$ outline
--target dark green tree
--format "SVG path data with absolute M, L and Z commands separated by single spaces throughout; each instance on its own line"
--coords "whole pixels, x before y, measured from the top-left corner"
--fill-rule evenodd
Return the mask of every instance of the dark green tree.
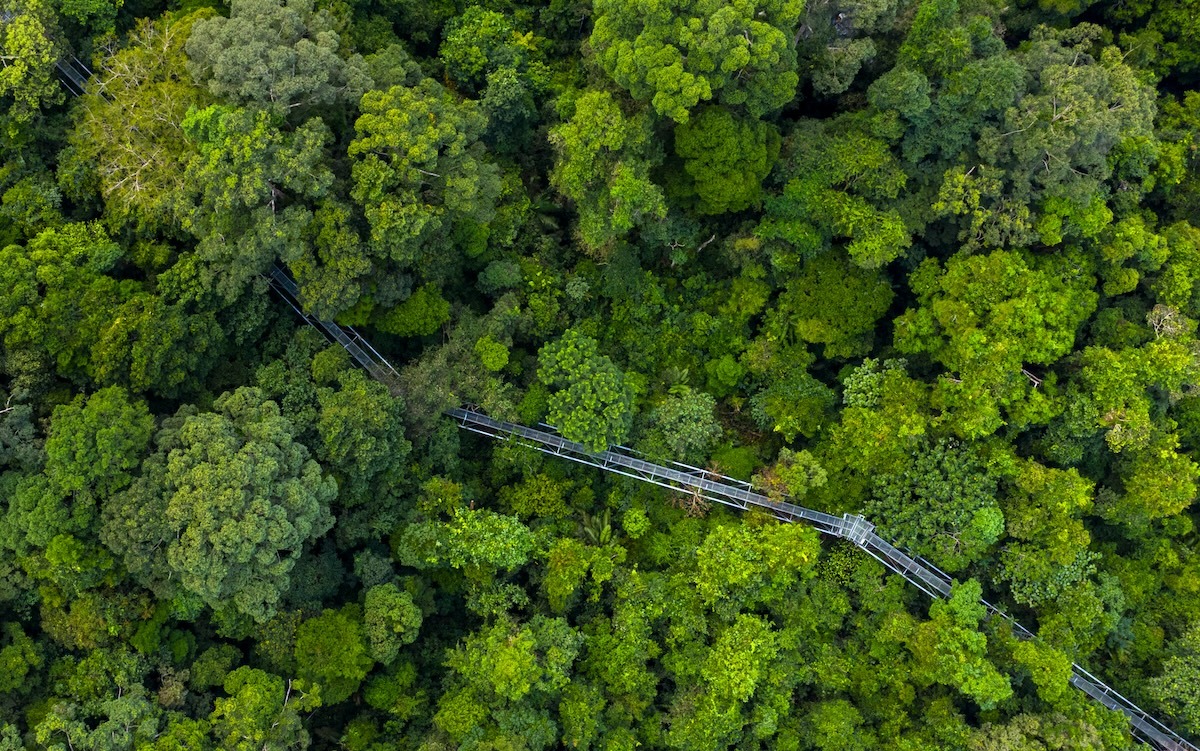
M 972 448 L 947 439 L 926 446 L 913 456 L 908 467 L 900 473 L 882 475 L 876 479 L 874 491 L 865 511 L 891 540 L 921 555 L 927 556 L 938 565 L 951 572 L 960 570 L 980 557 L 1003 534 L 1004 517 L 995 500 L 996 480 Z

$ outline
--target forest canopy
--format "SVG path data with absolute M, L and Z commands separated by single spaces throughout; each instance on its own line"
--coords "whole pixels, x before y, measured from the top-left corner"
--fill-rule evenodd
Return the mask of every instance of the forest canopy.
M 608 750 L 954 751 L 1134 749 L 1129 719 L 1072 687 L 1072 664 L 1084 667 L 1187 738 L 1200 739 L 1200 227 L 1200 13 L 1186 0 L 546 0 L 3 0 L 0 24 L 0 751 Z M 548 426 L 595 453 L 611 446 L 706 477 L 736 478 L 773 500 L 870 519 L 880 535 L 955 578 L 948 596 L 932 600 L 856 547 L 815 531 L 462 431 L 443 413 L 464 404 L 506 422 Z M 367 370 L 309 322 L 369 342 L 390 365 Z M 981 598 L 1030 628 L 1027 639 Z

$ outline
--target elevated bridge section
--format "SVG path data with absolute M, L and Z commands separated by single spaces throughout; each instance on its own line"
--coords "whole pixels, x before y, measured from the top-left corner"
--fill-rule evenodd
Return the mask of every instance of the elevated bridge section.
M 660 465 L 640 458 L 633 450 L 621 446 L 594 453 L 581 444 L 563 438 L 549 426 L 543 429 L 497 420 L 473 408 L 455 408 L 446 412 L 464 429 L 499 440 L 514 441 L 531 448 L 578 463 L 676 491 L 696 494 L 709 501 L 740 509 L 759 509 L 784 522 L 803 522 L 828 535 L 849 541 L 931 597 L 948 597 L 954 580 L 930 563 L 891 544 L 876 533 L 874 525 L 859 514 L 838 516 L 771 498 L 755 491 L 749 483 L 683 464 Z M 1069 683 L 1107 708 L 1121 712 L 1128 718 L 1133 736 L 1158 751 L 1200 751 L 1195 746 L 1076 663 Z M 332 341 L 342 345 L 358 364 L 390 388 L 396 383 L 396 369 L 352 328 L 319 319 L 306 313 L 300 303 L 298 286 L 280 267 L 273 268 L 266 277 L 272 288 L 307 322 Z M 1006 619 L 1019 639 L 1036 639 L 1032 632 L 985 600 L 981 602 L 992 616 Z
M 497 420 L 473 409 L 455 408 L 446 412 L 464 429 L 500 440 L 516 441 L 533 449 L 603 470 L 685 493 L 695 493 L 712 502 L 744 510 L 754 508 L 765 511 L 781 521 L 806 523 L 826 534 L 852 543 L 931 597 L 948 597 L 953 583 L 952 578 L 921 557 L 907 553 L 876 534 L 874 526 L 862 516 L 846 514 L 840 517 L 794 504 L 775 500 L 754 491 L 750 484 L 686 465 L 665 466 L 639 459 L 631 449 L 617 446 L 601 452 L 592 452 L 580 443 L 567 440 L 555 432 Z M 1070 683 L 1109 709 L 1122 712 L 1129 718 L 1132 733 L 1136 738 L 1161 751 L 1198 751 L 1196 747 L 1079 665 L 1074 663 Z M 1019 639 L 1034 639 L 1033 633 L 989 602 L 982 600 L 989 614 L 1006 620 Z

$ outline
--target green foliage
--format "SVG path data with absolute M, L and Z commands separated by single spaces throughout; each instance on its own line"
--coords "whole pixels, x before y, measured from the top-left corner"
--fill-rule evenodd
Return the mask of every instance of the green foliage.
M 122 258 L 122 250 L 98 224 L 73 223 L 42 231 L 24 247 L 12 245 L 0 251 L 0 277 L 12 292 L 0 307 L 0 332 L 8 349 L 49 360 L 60 375 L 78 381 L 92 378 L 104 385 L 121 384 L 139 392 L 154 389 L 173 396 L 190 377 L 202 376 L 212 364 L 209 354 L 220 334 L 212 314 L 190 314 L 185 306 L 172 304 L 146 291 L 140 283 L 112 275 Z M 180 339 L 188 339 L 189 350 L 177 345 Z
M 785 336 L 791 328 L 798 338 L 811 344 L 824 344 L 824 356 L 832 358 L 854 357 L 870 350 L 876 323 L 889 308 L 894 293 L 881 273 L 860 268 L 834 254 L 825 254 L 804 263 L 799 274 L 791 278 L 785 292 L 780 295 L 776 306 L 768 315 L 769 326 Z
M 501 620 L 468 639 L 448 656 L 448 666 L 468 685 L 485 696 L 492 696 L 511 701 L 519 700 L 531 692 L 556 693 L 569 683 L 569 671 L 584 640 L 562 619 L 537 616 L 526 624 L 518 624 L 511 621 Z
M 1032 461 L 1019 464 L 1012 480 L 1012 490 L 1001 502 L 1007 533 L 1012 540 L 1001 554 L 1001 565 L 996 577 L 1007 582 L 1014 600 L 1028 604 L 1039 604 L 1053 601 L 1091 572 L 1095 555 L 1087 550 L 1091 537 L 1080 517 L 1092 508 L 1093 485 L 1074 470 L 1062 470 L 1045 467 Z
M 710 394 L 683 386 L 675 388 L 649 415 L 644 436 L 637 444 L 639 449 L 654 457 L 692 464 L 702 464 L 712 451 L 723 432 L 716 415 L 717 402 Z
M 909 310 L 896 320 L 896 346 L 902 353 L 926 352 L 951 372 L 938 382 L 942 398 L 958 417 L 957 431 L 966 438 L 990 434 L 1002 424 L 998 407 L 1007 407 L 1015 423 L 1022 424 L 1021 403 L 1035 407 L 1035 422 L 1044 422 L 1046 418 L 1036 414 L 1041 396 L 1035 389 L 1038 379 L 1030 379 L 1026 364 L 1050 365 L 1071 351 L 1079 326 L 1095 310 L 1094 278 L 1062 256 L 1035 259 L 1023 253 L 996 251 L 986 256 L 957 254 L 942 268 L 935 260 L 927 259 L 911 277 L 921 307 Z
M 649 101 L 659 115 L 686 123 L 690 112 L 698 103 L 716 98 L 723 106 L 743 108 L 751 117 L 759 117 L 788 103 L 794 96 L 798 80 L 793 33 L 804 3 L 762 0 L 734 5 L 721 5 L 691 0 L 677 4 L 640 3 L 629 0 L 602 0 L 594 5 L 595 22 L 589 43 L 604 71 L 637 100 Z
M 791 367 L 751 399 L 752 413 L 756 422 L 760 427 L 780 433 L 788 441 L 792 441 L 798 434 L 813 438 L 826 424 L 835 399 L 832 390 L 809 374 L 803 367 Z
M 538 380 L 555 390 L 549 397 L 549 418 L 567 439 L 583 443 L 591 451 L 602 451 L 609 445 L 622 443 L 628 433 L 631 416 L 631 395 L 622 373 L 609 358 L 599 353 L 597 341 L 575 330 L 569 330 L 557 341 L 544 347 L 539 354 Z
M 559 481 L 545 474 L 537 474 L 517 484 L 508 485 L 500 490 L 500 500 L 520 518 L 525 519 L 540 517 L 565 517 L 571 512 L 567 506 L 567 494 L 570 490 L 572 483 Z
M 370 658 L 385 664 L 391 664 L 398 656 L 400 648 L 416 640 L 423 615 L 408 592 L 402 591 L 392 582 L 371 587 L 366 591 L 364 609 L 364 628 L 368 641 Z
M 217 698 L 211 717 L 214 737 L 220 747 L 241 751 L 256 749 L 271 751 L 285 751 L 289 749 L 303 749 L 308 746 L 309 736 L 302 724 L 301 713 L 312 711 L 321 705 L 318 692 L 300 680 L 285 680 L 269 673 L 243 666 L 229 674 L 225 679 L 224 688 L 229 698 Z
M 356 101 L 371 84 L 361 57 L 353 56 L 348 60 L 339 54 L 339 37 L 330 14 L 325 10 L 316 11 L 310 0 L 233 0 L 229 17 L 215 16 L 197 23 L 187 41 L 188 71 L 194 80 L 207 85 L 214 96 L 240 104 L 257 104 L 283 117 L 318 107 Z
M 405 565 L 423 568 L 446 564 L 457 569 L 464 569 L 471 576 L 484 576 L 502 569 L 512 570 L 524 564 L 533 551 L 533 537 L 529 529 L 514 518 L 489 511 L 459 508 L 454 510 L 449 521 L 407 525 L 394 543 L 397 558 Z
M 975 628 L 986 611 L 979 601 L 981 589 L 977 581 L 969 580 L 961 584 L 956 584 L 949 599 L 935 601 L 930 608 L 930 620 L 916 628 L 909 646 L 916 658 L 924 679 L 952 686 L 973 699 L 984 710 L 992 708 L 1012 696 L 1012 689 L 1007 677 L 1000 674 L 986 659 L 987 638 Z
M 300 667 L 299 677 L 309 682 L 319 694 L 323 703 L 335 704 L 345 700 L 356 691 L 374 663 L 367 641 L 361 608 L 356 605 L 348 605 L 338 610 L 325 609 L 320 615 L 302 622 L 296 632 L 295 654 L 296 664 Z
M 510 354 L 507 346 L 486 335 L 477 341 L 474 349 L 485 367 L 490 371 L 502 371 L 508 363 Z
M 569 120 L 550 131 L 550 140 L 559 156 L 550 177 L 551 184 L 574 203 L 579 214 L 579 234 L 584 246 L 597 255 L 607 255 L 615 242 L 644 221 L 665 218 L 667 210 L 662 190 L 650 180 L 650 171 L 661 159 L 661 154 L 655 150 L 651 119 L 644 113 L 625 114 L 618 99 L 607 91 L 587 91 L 575 98 L 573 115 Z
M 19 623 L 5 623 L 3 629 L 5 634 L 4 645 L 0 650 L 0 694 L 9 694 L 27 687 L 26 679 L 31 670 L 36 670 L 42 666 L 44 659 L 37 645 L 22 629 Z
M 97 392 L 87 399 L 80 395 L 69 404 L 56 407 L 45 448 L 47 456 L 46 472 L 54 488 L 61 493 L 85 493 L 104 498 L 129 484 L 132 470 L 139 466 L 154 429 L 154 422 L 143 400 L 129 400 L 129 393 L 119 387 L 110 387 Z
M 195 253 L 182 257 L 163 277 L 164 286 L 181 298 L 204 302 L 214 297 L 227 305 L 239 297 L 256 276 L 265 272 L 276 257 L 289 255 L 289 247 L 299 244 L 312 215 L 302 202 L 325 197 L 334 177 L 324 161 L 324 148 L 332 134 L 320 118 L 310 118 L 294 129 L 286 129 L 280 115 L 267 110 L 214 105 L 201 109 L 190 109 L 181 126 L 197 152 L 187 165 L 181 225 L 199 239 Z
M 813 575 L 819 548 L 818 538 L 813 530 L 793 525 L 772 525 L 755 528 L 736 525 L 716 527 L 696 550 L 696 567 L 694 578 L 700 597 L 719 612 L 754 607 L 760 603 L 772 603 L 785 596 L 790 587 Z
M 810 256 L 827 247 L 836 239 L 846 241 L 846 250 L 855 264 L 864 268 L 877 268 L 897 258 L 911 245 L 911 234 L 899 212 L 887 206 L 905 186 L 907 178 L 885 142 L 853 127 L 830 133 L 832 127 L 818 122 L 801 120 L 784 142 L 783 154 L 789 178 L 780 194 L 768 197 L 762 222 L 756 232 L 761 238 L 783 242 L 800 257 Z M 793 262 L 783 261 L 785 268 Z
M 1056 713 L 1048 715 L 1021 714 L 1003 725 L 986 724 L 972 739 L 971 751 L 997 751 L 1016 748 L 1058 748 L 1082 751 L 1102 745 L 1106 748 L 1115 747 L 1105 741 L 1096 727 L 1088 723 Z
M 369 380 L 359 370 L 344 370 L 339 375 L 339 388 L 319 387 L 316 392 L 320 413 L 316 421 L 316 431 L 320 438 L 316 451 L 317 458 L 328 468 L 338 473 L 339 483 L 338 501 L 345 506 L 359 505 L 365 500 L 374 484 L 380 482 L 397 483 L 403 475 L 411 446 L 403 431 L 403 402 L 390 394 L 384 385 Z
M 921 555 L 927 556 L 938 565 L 952 572 L 960 570 L 981 557 L 990 545 L 999 538 L 1004 528 L 1004 516 L 995 501 L 996 482 L 972 448 L 945 440 L 921 448 L 902 472 L 878 476 L 866 512 L 886 533 L 889 538 Z
M 828 479 L 828 475 L 817 459 L 808 450 L 794 451 L 785 447 L 780 449 L 776 464 L 752 476 L 753 484 L 765 492 L 774 500 L 794 502 L 802 500 L 809 491 L 824 486 Z
M 486 88 L 490 91 L 499 79 L 495 75 L 501 71 L 515 75 L 532 73 L 538 77 L 546 75 L 540 62 L 539 41 L 532 33 L 522 33 L 514 29 L 509 18 L 502 14 L 473 4 L 462 14 L 447 24 L 443 41 L 438 56 L 445 65 L 447 74 L 465 94 L 473 94 Z
M 52 38 L 55 25 L 53 11 L 38 0 L 22 4 L 18 9 L 5 11 L 11 14 L 11 18 L 5 22 L 3 32 L 0 36 L 0 53 L 6 63 L 0 71 L 0 94 L 10 101 L 7 114 L 14 122 L 9 124 L 7 136 L 11 138 L 19 133 L 18 126 L 34 119 L 41 107 L 62 102 L 63 94 L 59 84 L 55 79 L 54 66 L 61 51 Z
M 441 295 L 435 285 L 429 284 L 421 287 L 403 302 L 381 315 L 377 316 L 376 324 L 380 330 L 401 336 L 425 336 L 436 332 L 450 319 L 450 304 Z
M 697 209 L 701 214 L 716 214 L 739 211 L 760 205 L 761 182 L 769 172 L 778 155 L 780 139 L 774 128 L 764 122 L 736 120 L 727 109 L 715 107 L 705 109 L 695 117 L 675 128 L 674 152 L 684 161 L 684 169 L 691 179 L 699 201 Z
M 196 688 L 203 689 L 224 684 L 225 678 L 232 670 L 234 665 L 240 661 L 242 655 L 237 648 L 226 644 L 212 647 L 200 654 L 192 664 L 190 671 L 189 683 Z
M 209 99 L 184 71 L 186 60 L 184 46 L 197 22 L 212 15 L 202 10 L 177 20 L 140 20 L 124 47 L 111 53 L 98 73 L 97 88 L 83 95 L 78 120 L 69 135 L 63 170 L 67 174 L 85 171 L 91 173 L 105 202 L 108 219 L 152 227 L 167 225 L 176 216 L 178 195 L 187 189 L 181 167 L 190 157 L 194 148 L 179 126 L 191 108 L 204 108 Z
M 1193 505 L 1200 485 L 1200 228 L 1200 108 L 1193 0 L 963 2 L 959 0 L 612 0 L 543 2 L 236 0 L 231 3 L 5 0 L 0 56 L 0 751 L 400 749 L 486 751 L 580 749 L 1131 750 L 1128 719 L 1072 687 L 1074 661 L 1184 733 L 1199 733 L 1200 548 Z M 920 593 L 870 554 L 785 518 L 784 503 L 871 519 L 879 535 L 961 579 L 923 618 Z M 502 420 L 554 424 L 589 451 L 630 443 L 625 477 L 473 434 L 443 414 L 465 404 Z M 737 476 L 776 508 L 742 512 L 715 503 L 711 480 Z M 297 282 L 297 319 L 263 276 L 278 265 Z M 642 459 L 694 474 L 699 492 L 668 489 Z M 387 359 L 398 372 L 357 367 L 363 350 Z M 1026 640 L 979 597 L 1038 632 Z
M 133 514 L 151 514 L 152 518 L 130 518 L 122 532 L 132 538 L 119 547 L 127 557 L 140 555 L 137 543 L 164 547 L 171 576 L 184 588 L 214 608 L 230 607 L 261 622 L 270 618 L 289 583 L 288 574 L 299 558 L 303 544 L 327 532 L 333 521 L 328 508 L 337 492 L 333 478 L 325 477 L 305 447 L 294 440 L 293 427 L 257 389 L 245 388 L 219 396 L 212 412 L 183 411 L 157 437 L 159 470 L 145 474 L 124 493 L 126 504 L 151 503 Z M 147 565 L 129 561 L 138 568 Z
M 1164 662 L 1162 672 L 1148 683 L 1149 692 L 1153 699 L 1179 720 L 1186 731 L 1195 732 L 1200 728 L 1200 696 L 1197 692 L 1197 677 L 1200 672 L 1200 629 L 1193 625 L 1172 644 L 1171 656 Z
M 450 246 L 450 238 L 465 225 L 483 225 L 493 217 L 500 190 L 499 170 L 486 157 L 480 139 L 487 122 L 474 101 L 461 101 L 430 79 L 423 79 L 415 87 L 394 86 L 386 91 L 368 91 L 360 103 L 362 114 L 355 123 L 356 139 L 349 145 L 354 185 L 351 196 L 363 206 L 371 231 L 370 237 L 379 255 L 407 264 L 436 256 L 427 249 Z

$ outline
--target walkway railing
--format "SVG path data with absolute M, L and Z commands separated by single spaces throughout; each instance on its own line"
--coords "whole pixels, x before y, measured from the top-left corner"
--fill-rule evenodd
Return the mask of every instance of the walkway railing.
M 381 355 L 375 348 L 352 327 L 340 325 L 333 321 L 322 320 L 305 312 L 299 298 L 299 287 L 280 266 L 273 266 L 265 277 L 273 290 L 303 319 L 321 333 L 332 343 L 340 344 L 350 354 L 353 359 L 373 377 L 390 387 L 396 386 L 398 373 L 388 360 Z
M 646 461 L 624 446 L 596 453 L 559 435 L 551 428 L 544 430 L 494 419 L 475 409 L 455 408 L 446 412 L 463 428 L 498 440 L 515 440 L 534 449 L 609 472 L 677 491 L 696 494 L 713 502 L 741 509 L 758 508 L 785 522 L 804 521 L 823 533 L 849 541 L 931 597 L 948 597 L 954 580 L 927 561 L 895 547 L 875 533 L 874 525 L 861 516 L 846 514 L 841 517 L 767 497 L 755 491 L 750 484 L 676 462 L 670 467 Z M 1159 751 L 1200 751 L 1197 747 L 1075 663 L 1069 683 L 1109 709 L 1122 712 L 1128 718 L 1133 736 Z M 319 319 L 304 312 L 296 283 L 279 267 L 274 267 L 267 278 L 274 290 L 308 323 L 324 334 L 332 342 L 338 342 L 369 374 L 391 387 L 398 374 L 391 364 L 352 328 Z M 1034 639 L 1034 634 L 988 601 L 981 601 L 989 613 L 1009 621 L 1017 638 Z
M 948 597 L 954 580 L 930 563 L 896 547 L 875 533 L 873 524 L 860 515 L 837 516 L 770 498 L 754 491 L 748 484 L 685 465 L 677 465 L 689 471 L 659 465 L 635 457 L 629 449 L 618 446 L 605 451 L 594 452 L 553 432 L 497 420 L 473 409 L 457 408 L 446 411 L 462 428 L 496 439 L 517 441 L 534 449 L 590 466 L 678 491 L 696 493 L 710 501 L 740 509 L 758 508 L 785 522 L 804 521 L 824 533 L 852 543 L 931 597 Z M 1107 708 L 1125 713 L 1135 737 L 1161 751 L 1199 751 L 1194 746 L 1082 667 L 1074 663 L 1070 683 Z M 1006 619 L 1019 639 L 1034 639 L 1033 633 L 989 602 L 982 600 L 988 614 Z

